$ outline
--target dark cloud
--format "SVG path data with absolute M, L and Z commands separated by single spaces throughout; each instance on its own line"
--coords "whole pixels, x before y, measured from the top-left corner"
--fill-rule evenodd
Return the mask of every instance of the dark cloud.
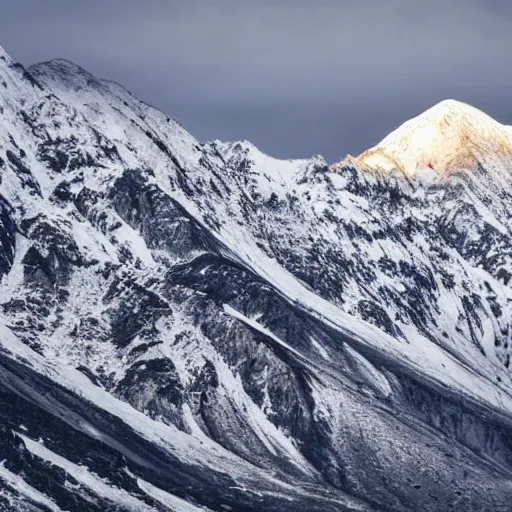
M 505 122 L 512 123 L 512 111 L 508 100 L 512 77 L 511 55 L 512 43 L 512 4 L 508 1 L 463 0 L 416 2 L 406 0 L 370 1 L 316 0 L 156 0 L 144 2 L 132 0 L 90 0 L 84 3 L 65 0 L 13 0 L 2 6 L 0 22 L 1 44 L 16 58 L 26 64 L 61 56 L 81 64 L 95 74 L 118 81 L 149 102 L 175 116 L 200 139 L 248 138 L 275 156 L 291 157 L 322 153 L 331 161 L 348 153 L 355 154 L 378 141 L 401 122 L 443 99 L 451 97 L 472 103 Z

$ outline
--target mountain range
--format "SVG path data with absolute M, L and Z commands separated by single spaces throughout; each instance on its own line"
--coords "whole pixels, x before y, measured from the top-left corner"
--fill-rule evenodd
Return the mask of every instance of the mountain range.
M 473 107 L 453 100 L 444 101 L 403 125 L 370 150 L 330 166 L 320 155 L 302 160 L 275 160 L 247 141 L 200 143 L 174 119 L 138 99 L 120 85 L 97 78 L 73 63 L 57 60 L 25 68 L 0 50 L 0 511 L 318 511 L 512 511 L 512 131 Z

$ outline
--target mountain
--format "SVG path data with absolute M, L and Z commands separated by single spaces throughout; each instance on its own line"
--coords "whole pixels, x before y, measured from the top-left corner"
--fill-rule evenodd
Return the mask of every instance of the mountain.
M 466 104 L 452 100 L 446 100 L 431 108 L 417 117 L 405 123 L 387 137 L 375 147 L 368 150 L 358 157 L 357 162 L 361 167 L 382 170 L 399 170 L 408 175 L 413 176 L 425 171 L 433 170 L 439 174 L 449 174 L 462 170 L 476 170 L 479 165 L 494 162 L 505 170 L 512 157 L 512 127 L 502 125 L 482 112 Z M 491 162 L 485 162 L 488 158 Z
M 321 157 L 288 161 L 274 160 L 246 141 L 199 143 L 176 121 L 139 100 L 117 84 L 98 79 L 72 63 L 58 59 L 26 69 L 0 50 L 0 419 L 0 510 L 13 511 L 344 511 L 508 511 L 512 502 L 511 242 L 512 164 L 508 150 L 509 130 L 469 106 L 446 101 L 398 129 L 373 150 L 329 167 Z

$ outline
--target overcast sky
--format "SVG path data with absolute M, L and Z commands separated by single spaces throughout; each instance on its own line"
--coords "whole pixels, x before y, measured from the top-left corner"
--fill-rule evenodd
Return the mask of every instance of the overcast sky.
M 454 98 L 469 102 L 504 122 L 512 124 L 512 0 L 86 0 L 1 0 L 0 43 L 11 56 L 26 65 L 58 57 L 70 59 L 98 76 L 118 81 L 138 96 L 176 118 L 199 139 L 249 139 L 270 155 L 289 158 L 323 154 L 329 162 L 372 146 L 402 122 L 443 99 Z

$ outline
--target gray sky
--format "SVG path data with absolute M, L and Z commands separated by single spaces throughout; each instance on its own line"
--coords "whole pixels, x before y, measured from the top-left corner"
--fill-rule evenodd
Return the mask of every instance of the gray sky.
M 323 154 L 329 162 L 372 146 L 400 123 L 445 98 L 455 98 L 477 106 L 503 122 L 512 123 L 512 1 L 506 0 L 97 0 L 0 0 L 0 43 L 13 58 L 27 65 L 57 57 L 69 58 L 99 76 L 118 81 L 140 97 L 180 120 L 199 140 L 247 138 L 271 155 L 289 158 Z

